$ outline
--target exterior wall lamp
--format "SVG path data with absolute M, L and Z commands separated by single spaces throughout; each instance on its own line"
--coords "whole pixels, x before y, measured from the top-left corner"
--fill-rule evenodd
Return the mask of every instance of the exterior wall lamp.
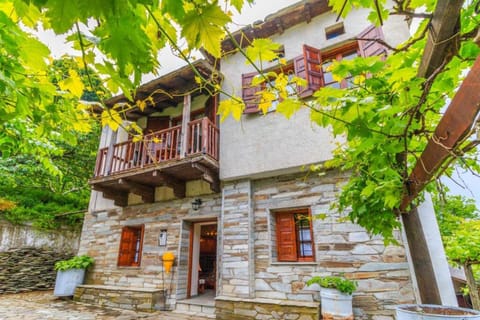
M 201 203 L 202 205 L 202 200 L 199 198 L 197 198 L 193 200 L 191 204 L 192 205 L 192 209 L 195 211 L 197 211 L 200 207 Z

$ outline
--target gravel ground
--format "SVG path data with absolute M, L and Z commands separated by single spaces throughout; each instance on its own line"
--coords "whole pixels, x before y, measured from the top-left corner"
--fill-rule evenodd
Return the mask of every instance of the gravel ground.
M 75 302 L 70 299 L 60 298 L 53 296 L 53 291 L 37 291 L 33 292 L 12 294 L 6 294 L 0 295 L 0 320 L 9 319 L 21 320 L 25 319 L 60 320 L 95 320 L 99 319 L 104 320 L 123 320 L 144 319 L 149 320 L 153 319 L 172 320 L 194 320 L 208 319 L 195 316 L 191 316 L 169 312 L 142 313 L 119 309 L 102 308 Z

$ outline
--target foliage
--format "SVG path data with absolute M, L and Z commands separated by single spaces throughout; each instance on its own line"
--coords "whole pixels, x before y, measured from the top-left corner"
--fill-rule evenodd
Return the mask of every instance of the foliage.
M 480 263 L 480 220 L 465 220 L 453 231 L 451 236 L 445 237 L 446 254 L 451 260 L 461 264 Z
M 357 282 L 347 279 L 343 277 L 333 276 L 319 277 L 321 276 L 316 276 L 306 281 L 307 285 L 318 284 L 320 287 L 336 289 L 345 294 L 350 295 L 355 291 L 357 287 Z
M 467 70 L 479 54 L 480 48 L 472 41 L 478 27 L 478 18 L 474 11 L 474 2 L 462 7 L 459 47 L 440 68 L 426 78 L 418 77 L 418 70 L 426 43 L 426 31 L 437 1 L 414 2 L 398 1 L 393 8 L 387 8 L 384 1 L 340 0 L 330 0 L 330 6 L 344 17 L 352 8 L 365 7 L 373 11 L 368 17 L 376 26 L 388 19 L 390 15 L 405 15 L 411 18 L 418 7 L 425 5 L 426 12 L 418 17 L 422 19 L 418 32 L 396 48 L 391 48 L 391 54 L 384 59 L 380 57 L 360 57 L 351 60 L 333 61 L 330 69 L 336 81 L 349 80 L 349 89 L 339 89 L 332 87 L 323 87 L 314 94 L 314 100 L 306 101 L 294 96 L 288 96 L 287 102 L 276 110 L 288 117 L 301 107 L 311 109 L 311 121 L 322 127 L 330 128 L 334 135 L 340 138 L 332 160 L 316 167 L 320 170 L 337 168 L 351 173 L 348 183 L 343 188 L 336 205 L 339 211 L 348 212 L 350 220 L 366 228 L 370 233 L 382 235 L 387 243 L 394 240 L 392 231 L 400 226 L 398 219 L 400 203 L 410 184 L 409 175 L 437 125 L 443 109 L 449 102 Z M 257 63 L 257 71 L 262 72 L 258 51 L 274 52 L 278 44 L 262 41 L 243 51 L 248 63 Z M 473 170 L 480 170 L 476 155 L 466 150 L 471 141 L 465 140 L 458 144 L 453 152 L 463 165 Z M 229 113 L 238 114 L 244 109 L 238 110 L 240 102 L 223 101 L 219 111 L 225 118 Z M 269 87 L 257 93 L 262 99 L 267 91 L 281 92 L 280 88 Z M 285 76 L 281 73 L 277 74 L 264 73 L 264 80 Z M 263 98 L 262 102 L 262 110 L 268 110 L 271 100 Z M 449 171 L 447 167 L 438 172 Z
M 42 166 L 33 156 L 25 155 L 17 155 L 4 159 L 0 159 L 0 193 L 5 200 L 16 204 L 5 208 L 0 207 L 0 217 L 14 223 L 24 223 L 28 222 L 41 229 L 54 229 L 62 226 L 80 227 L 83 220 L 83 212 L 87 210 L 90 191 L 87 181 L 91 176 L 94 165 L 98 141 L 99 128 L 97 124 L 94 130 L 88 134 L 76 134 L 75 139 L 79 142 L 75 146 L 59 143 L 60 147 L 64 150 L 62 154 L 52 158 L 52 163 L 62 174 L 53 174 Z M 73 213 L 65 215 L 63 213 Z
M 79 256 L 76 256 L 70 259 L 66 260 L 59 261 L 55 263 L 55 270 L 60 271 L 64 271 L 72 269 L 86 269 L 92 265 L 93 265 L 94 261 L 94 259 L 87 255 L 83 255 Z
M 480 213 L 473 199 L 468 199 L 462 196 L 454 195 L 443 196 L 441 197 L 437 195 L 434 199 L 434 203 L 435 211 L 441 234 L 444 239 L 447 237 L 451 237 L 459 227 L 461 227 L 464 222 L 473 219 L 480 219 Z

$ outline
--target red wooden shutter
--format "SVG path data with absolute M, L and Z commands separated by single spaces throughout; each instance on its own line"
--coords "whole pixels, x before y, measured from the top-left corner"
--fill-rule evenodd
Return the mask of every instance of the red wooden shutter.
M 299 56 L 295 57 L 293 61 L 294 63 L 294 70 L 297 77 L 307 80 L 307 78 L 305 66 L 305 60 L 303 54 Z M 299 95 L 302 96 L 307 89 L 306 87 L 302 87 L 300 86 L 296 88 L 296 89 Z
M 369 40 L 360 40 L 358 41 L 361 54 L 363 57 L 374 56 L 378 55 L 384 58 L 387 54 L 387 48 L 381 44 L 374 40 L 377 39 L 383 40 L 384 38 L 383 33 L 381 28 L 372 25 L 360 33 L 357 37 L 360 38 L 367 39 Z
M 294 58 L 294 62 L 295 72 L 297 76 L 306 79 L 308 84 L 308 88 L 301 88 L 299 91 L 301 97 L 305 97 L 310 95 L 324 85 L 323 73 L 322 68 L 322 59 L 320 50 L 316 48 L 307 45 L 303 45 L 303 56 L 298 57 Z
M 118 264 L 120 266 L 131 266 L 134 260 L 136 240 L 136 234 L 134 229 L 125 226 L 122 230 L 119 253 Z
M 276 225 L 277 243 L 278 261 L 297 261 L 296 231 L 295 226 L 294 215 L 290 213 L 276 213 Z
M 255 94 L 262 89 L 260 85 L 258 86 L 252 86 L 251 84 L 253 79 L 258 73 L 249 73 L 247 74 L 242 74 L 242 97 L 245 104 L 245 108 L 244 113 L 255 113 L 259 111 L 258 106 L 261 97 Z

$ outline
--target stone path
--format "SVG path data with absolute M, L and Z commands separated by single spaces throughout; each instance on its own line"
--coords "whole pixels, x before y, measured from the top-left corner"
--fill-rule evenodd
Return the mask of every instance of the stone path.
M 186 315 L 170 312 L 140 313 L 132 311 L 118 309 L 102 308 L 75 302 L 71 300 L 56 298 L 51 291 L 38 291 L 26 293 L 0 295 L 0 320 L 33 320 L 37 319 L 46 320 L 124 320 L 142 319 L 149 320 L 155 319 L 168 320 L 206 320 L 207 318 Z

